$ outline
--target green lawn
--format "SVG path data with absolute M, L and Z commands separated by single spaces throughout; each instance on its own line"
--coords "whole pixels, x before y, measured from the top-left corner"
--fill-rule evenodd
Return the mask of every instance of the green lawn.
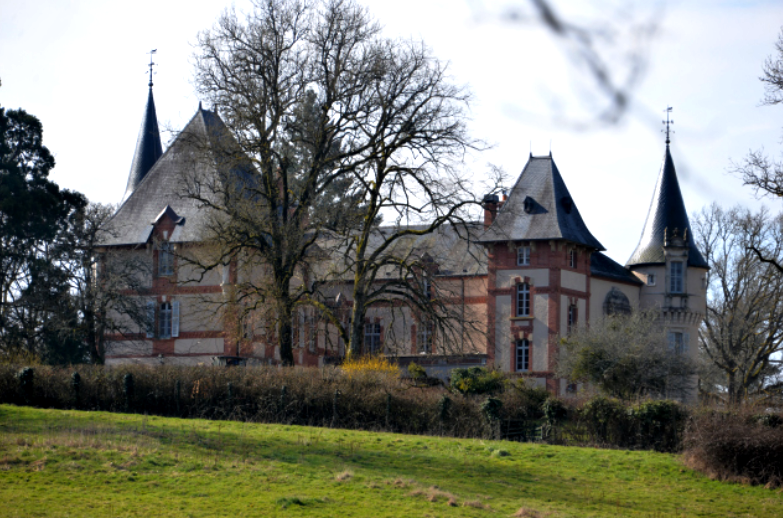
M 535 517 L 644 516 L 783 517 L 783 492 L 716 482 L 681 466 L 676 456 L 646 452 L 631 452 L 474 440 L 464 440 L 288 426 L 175 419 L 95 412 L 41 410 L 0 405 L 0 517 L 19 517 L 243 517 L 260 516 L 398 517 L 519 516 Z

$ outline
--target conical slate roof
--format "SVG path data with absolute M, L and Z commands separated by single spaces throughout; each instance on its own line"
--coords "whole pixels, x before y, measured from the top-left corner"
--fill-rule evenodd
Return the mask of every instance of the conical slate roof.
M 147 103 L 140 130 L 138 137 L 134 156 L 125 192 L 123 199 L 127 199 L 136 188 L 162 154 L 162 148 L 152 90 L 152 86 L 150 85 Z
M 219 178 L 215 149 L 223 150 L 231 137 L 222 121 L 217 114 L 199 107 L 198 111 L 161 157 L 156 162 L 120 207 L 112 219 L 102 241 L 104 246 L 135 245 L 146 243 L 153 229 L 153 223 L 165 214 L 174 214 L 176 226 L 170 240 L 176 242 L 191 242 L 200 240 L 206 214 L 197 201 L 187 196 L 187 185 L 194 178 Z
M 668 230 L 670 236 L 676 232 L 679 236 L 686 237 L 689 246 L 688 257 L 688 265 L 697 267 L 708 268 L 708 264 L 696 247 L 693 237 L 691 228 L 668 144 L 667 143 L 663 164 L 657 182 L 642 235 L 639 243 L 625 266 L 630 266 L 646 264 L 665 264 L 665 258 L 663 249 L 665 234 Z
M 546 240 L 559 239 L 586 246 L 598 250 L 606 250 L 587 228 L 551 156 L 535 157 L 531 156 L 494 221 L 479 241 L 485 243 L 504 241 Z

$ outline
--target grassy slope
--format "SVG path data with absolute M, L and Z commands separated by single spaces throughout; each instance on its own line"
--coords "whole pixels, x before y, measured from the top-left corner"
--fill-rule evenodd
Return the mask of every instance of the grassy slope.
M 333 430 L 289 426 L 183 420 L 105 413 L 69 412 L 0 406 L 0 517 L 48 516 L 153 517 L 335 516 L 348 517 L 509 516 L 526 507 L 525 516 L 577 517 L 598 516 L 647 516 L 783 517 L 783 497 L 780 492 L 715 482 L 680 466 L 675 456 L 645 452 L 631 452 Z M 491 452 L 505 449 L 507 457 Z

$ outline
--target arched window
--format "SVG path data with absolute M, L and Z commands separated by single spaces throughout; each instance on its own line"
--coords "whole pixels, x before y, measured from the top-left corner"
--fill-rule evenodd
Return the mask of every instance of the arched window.
M 516 292 L 516 317 L 526 317 L 530 316 L 530 288 L 528 283 L 521 283 L 517 285 Z

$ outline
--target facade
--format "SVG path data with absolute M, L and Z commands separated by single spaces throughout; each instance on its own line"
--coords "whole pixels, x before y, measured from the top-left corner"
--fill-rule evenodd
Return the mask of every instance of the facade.
M 558 337 L 607 314 L 651 307 L 659 308 L 675 352 L 695 356 L 697 331 L 706 312 L 706 262 L 694 245 L 667 138 L 663 163 L 638 247 L 624 267 L 604 254 L 604 247 L 587 228 L 552 156 L 531 156 L 513 187 L 502 200 L 492 194 L 484 198 L 484 219 L 470 227 L 468 239 L 450 226 L 397 244 L 408 254 L 417 254 L 429 265 L 423 289 L 434 292 L 468 323 L 447 336 L 434 329 L 412 309 L 394 304 L 370 308 L 365 326 L 364 352 L 391 355 L 402 365 L 414 359 L 436 375 L 445 375 L 453 366 L 486 365 L 532 378 L 556 394 L 566 392 L 566 381 L 553 377 Z M 114 337 L 106 363 L 138 362 L 212 363 L 217 356 L 242 356 L 251 362 L 275 364 L 279 359 L 274 330 L 263 318 L 245 324 L 241 333 L 230 332 L 226 317 L 214 309 L 231 294 L 231 286 L 246 276 L 260 274 L 231 263 L 204 275 L 189 268 L 183 258 L 198 251 L 205 214 L 182 193 L 182 186 L 194 169 L 207 176 L 219 174 L 213 161 L 194 160 L 187 135 L 210 136 L 225 129 L 218 115 L 200 107 L 179 137 L 161 154 L 151 89 L 124 201 L 111 221 L 111 229 L 104 242 L 105 250 L 136 257 L 152 266 L 144 294 L 148 309 L 146 328 Z M 301 308 L 295 323 L 295 361 L 302 365 L 321 365 L 340 359 L 346 351 L 337 334 L 312 308 Z M 325 297 L 337 309 L 351 307 L 349 279 L 333 283 Z M 321 250 L 332 250 L 325 242 Z

